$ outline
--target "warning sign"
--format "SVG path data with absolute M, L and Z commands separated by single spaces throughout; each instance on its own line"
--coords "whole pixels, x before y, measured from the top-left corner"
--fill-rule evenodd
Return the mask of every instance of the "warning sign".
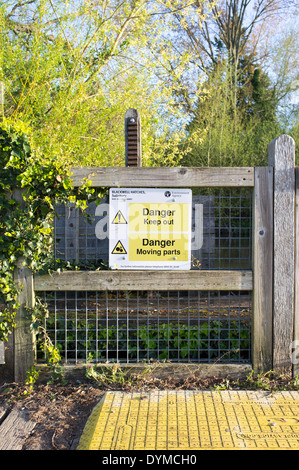
M 162 234 L 151 234 L 146 235 L 142 234 L 137 239 L 131 238 L 129 240 L 129 247 L 130 255 L 129 259 L 132 261 L 144 261 L 145 259 L 148 261 L 155 261 L 160 262 L 161 260 L 171 262 L 188 261 L 188 234 L 183 234 L 179 237 L 175 239 L 175 234 L 170 234 L 170 236 L 167 240 Z
M 138 203 L 129 203 L 129 219 L 131 226 L 131 232 L 133 228 L 135 231 L 168 232 L 180 232 L 178 233 L 188 232 L 188 226 L 189 222 L 188 215 L 188 204 L 180 203 L 148 203 L 144 204 Z
M 111 253 L 114 254 L 127 254 L 127 253 L 122 243 L 120 242 L 122 241 L 118 241 Z
M 127 222 L 123 215 L 121 211 L 119 210 L 115 216 L 115 217 L 112 222 L 112 224 L 127 224 Z
M 191 226 L 192 194 L 191 190 L 182 189 L 110 188 L 109 215 L 109 266 L 114 269 L 190 269 L 191 261 Z

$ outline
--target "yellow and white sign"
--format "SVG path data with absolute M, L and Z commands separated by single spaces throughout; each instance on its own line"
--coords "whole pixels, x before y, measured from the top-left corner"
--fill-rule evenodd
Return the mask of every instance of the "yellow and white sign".
M 110 192 L 109 215 L 109 264 L 112 269 L 190 269 L 191 259 L 191 226 L 192 192 L 186 189 L 159 189 L 111 188 Z

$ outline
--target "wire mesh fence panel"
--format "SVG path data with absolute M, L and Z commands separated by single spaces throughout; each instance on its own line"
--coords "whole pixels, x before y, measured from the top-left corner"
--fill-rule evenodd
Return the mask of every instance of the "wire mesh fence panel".
M 221 362 L 238 363 L 251 362 L 251 297 L 249 293 L 214 291 L 145 291 L 120 291 L 68 292 L 46 292 L 37 294 L 48 306 L 49 314 L 44 320 L 44 326 L 65 363 L 94 362 L 113 362 L 132 363 L 146 361 L 161 361 L 206 363 Z M 43 361 L 43 355 L 39 351 L 38 358 Z
M 192 242 L 191 246 L 192 262 L 191 269 L 251 269 L 251 213 L 252 207 L 251 190 L 245 188 L 231 189 L 224 188 L 218 189 L 204 189 L 193 189 L 192 206 Z M 54 229 L 55 248 L 54 253 L 56 261 L 60 260 L 86 264 L 95 267 L 104 267 L 108 265 L 108 217 L 109 211 L 108 196 L 104 196 L 100 204 L 90 203 L 84 214 L 73 206 L 58 205 Z M 202 213 L 202 227 L 199 226 L 197 215 L 200 209 Z M 200 237 L 201 242 L 197 243 Z
M 155 360 L 161 361 L 207 363 L 219 362 L 240 363 L 251 361 L 251 296 L 249 292 L 199 291 L 115 291 L 39 292 L 40 297 L 48 304 L 49 314 L 45 321 L 45 329 L 60 352 L 65 363 L 92 362 L 119 362 L 130 363 Z M 219 270 L 251 270 L 252 190 L 247 188 L 194 188 L 192 199 L 192 240 L 191 247 L 192 269 Z M 57 215 L 54 226 L 54 256 L 58 265 L 60 260 L 74 262 L 86 266 L 90 269 L 105 269 L 108 265 L 108 230 L 109 202 L 107 194 L 102 199 L 90 204 L 84 214 L 73 206 L 57 206 Z M 44 359 L 39 351 L 39 360 Z

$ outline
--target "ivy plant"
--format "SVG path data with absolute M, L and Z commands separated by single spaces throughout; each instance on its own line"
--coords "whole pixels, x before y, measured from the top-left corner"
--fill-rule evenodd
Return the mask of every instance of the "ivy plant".
M 33 149 L 31 143 L 30 130 L 21 122 L 12 122 L 5 119 L 0 125 L 0 341 L 6 341 L 14 326 L 15 313 L 18 306 L 18 291 L 14 282 L 14 272 L 17 262 L 21 262 L 23 266 L 27 266 L 34 272 L 49 271 L 53 262 L 53 220 L 56 204 L 72 202 L 82 209 L 86 207 L 89 200 L 93 199 L 95 193 L 88 181 L 79 188 L 74 188 L 68 171 L 57 161 L 47 161 Z

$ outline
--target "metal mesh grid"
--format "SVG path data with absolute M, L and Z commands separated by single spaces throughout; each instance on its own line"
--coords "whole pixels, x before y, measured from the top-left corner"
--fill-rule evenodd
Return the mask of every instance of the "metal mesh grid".
M 215 291 L 135 292 L 118 291 L 112 292 L 49 292 L 39 293 L 39 297 L 48 305 L 49 315 L 44 321 L 46 331 L 59 351 L 65 363 L 92 362 L 115 362 L 130 363 L 155 360 L 178 362 L 212 363 L 216 361 L 241 363 L 250 362 L 251 308 L 251 298 L 248 293 Z M 38 357 L 43 360 L 42 353 Z
M 231 189 L 224 188 L 216 189 L 204 189 L 193 189 L 192 244 L 192 269 L 251 269 L 251 214 L 252 210 L 251 191 L 245 188 Z M 61 205 L 57 207 L 58 216 L 55 221 L 54 233 L 55 245 L 55 259 L 59 260 L 91 264 L 96 267 L 102 264 L 108 264 L 108 245 L 107 230 L 108 198 L 104 197 L 101 204 L 91 203 L 85 212 L 89 216 L 84 218 L 83 213 L 71 206 L 66 207 Z M 197 245 L 196 208 L 200 203 L 203 207 L 203 243 L 200 249 Z
M 215 196 L 215 252 L 214 267 L 220 269 L 251 269 L 251 252 L 252 208 L 251 191 L 245 190 L 235 190 L 221 189 Z
M 79 292 L 51 292 L 39 293 L 49 307 L 49 315 L 45 320 L 45 329 L 60 352 L 65 363 L 91 362 L 122 362 L 129 363 L 154 360 L 181 362 L 212 363 L 216 361 L 233 363 L 250 362 L 251 328 L 251 295 L 243 292 L 198 291 L 98 292 Z M 195 188 L 192 197 L 192 269 L 220 270 L 225 269 L 251 269 L 252 190 L 245 188 Z M 100 205 L 91 202 L 84 214 L 72 206 L 58 206 L 54 227 L 54 253 L 57 264 L 59 260 L 86 264 L 91 269 L 108 266 L 108 196 L 104 196 Z M 198 247 L 197 209 L 200 204 L 203 217 L 202 235 L 203 245 Z

